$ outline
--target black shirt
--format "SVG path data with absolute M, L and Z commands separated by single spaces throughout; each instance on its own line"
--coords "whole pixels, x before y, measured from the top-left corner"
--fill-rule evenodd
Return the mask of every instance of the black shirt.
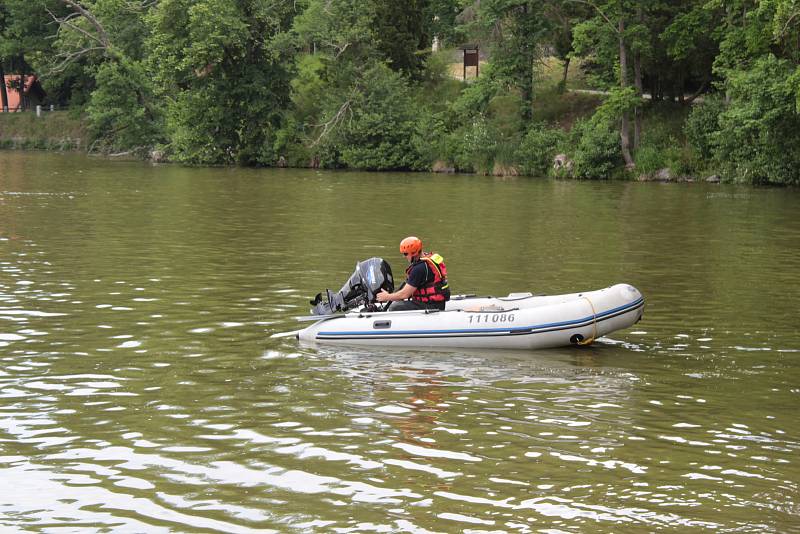
M 427 261 L 422 260 L 413 264 L 407 278 L 406 283 L 409 285 L 419 289 L 433 283 L 435 279 L 435 275 L 434 274 L 428 265 Z

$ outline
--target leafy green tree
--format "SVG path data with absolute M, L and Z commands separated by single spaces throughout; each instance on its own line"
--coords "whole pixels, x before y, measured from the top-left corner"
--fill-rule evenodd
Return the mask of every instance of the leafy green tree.
M 94 140 L 92 147 L 108 150 L 131 150 L 144 153 L 161 138 L 161 111 L 159 103 L 153 96 L 152 81 L 145 68 L 143 43 L 149 32 L 145 18 L 152 5 L 146 2 L 129 2 L 125 0 L 97 0 L 81 3 L 76 0 L 59 0 L 69 10 L 61 16 L 49 13 L 59 28 L 54 44 L 56 54 L 41 62 L 51 75 L 67 72 L 82 72 L 84 78 L 91 77 L 92 83 L 86 108 Z
M 457 17 L 462 10 L 461 0 L 429 0 L 426 12 L 426 18 L 430 25 L 429 31 L 431 36 L 431 41 L 436 36 L 442 48 L 452 47 L 463 43 L 465 38 L 464 29 L 457 21 Z
M 522 116 L 526 121 L 530 120 L 532 113 L 534 79 L 536 63 L 548 26 L 548 20 L 543 14 L 543 3 L 531 0 L 484 0 L 478 5 L 475 27 L 491 45 L 492 61 L 496 76 L 504 80 L 513 88 L 519 91 L 523 101 Z
M 363 77 L 351 93 L 346 108 L 339 111 L 345 116 L 339 129 L 325 141 L 341 154 L 341 161 L 349 167 L 370 170 L 383 170 L 394 169 L 417 170 L 425 167 L 430 162 L 424 162 L 415 148 L 414 138 L 417 134 L 416 121 L 417 115 L 407 82 L 399 73 L 394 72 L 385 65 L 378 63 L 364 73 Z
M 149 79 L 141 61 L 134 61 L 124 58 L 119 61 L 102 63 L 98 68 L 95 76 L 96 86 L 87 109 L 90 120 L 90 130 L 95 140 L 105 150 L 129 150 L 144 156 L 155 143 L 163 142 L 163 118 L 160 107 L 155 104 L 151 85 L 146 81 Z
M 631 29 L 630 20 L 634 15 L 632 5 L 624 0 L 606 0 L 602 2 L 584 2 L 594 8 L 595 16 L 579 25 L 575 31 L 575 45 L 577 53 L 585 53 L 594 48 L 607 50 L 615 45 L 617 51 L 618 81 L 621 91 L 627 93 L 627 88 L 631 87 L 629 66 L 631 35 L 635 35 L 639 25 Z M 635 150 L 638 139 L 639 126 L 634 126 L 634 137 L 631 141 L 630 130 L 630 116 L 628 107 L 611 106 L 606 108 L 618 110 L 620 114 L 617 119 L 620 125 L 620 147 L 626 166 L 633 168 L 635 164 L 631 151 Z M 637 93 L 641 94 L 641 70 L 635 63 L 634 68 L 636 75 L 635 85 Z M 610 60 L 610 54 L 606 51 L 606 61 Z M 634 108 L 634 114 L 639 117 Z
M 730 71 L 726 87 L 730 100 L 729 106 L 719 116 L 719 129 L 713 138 L 715 158 L 731 180 L 757 184 L 771 183 L 786 184 L 800 184 L 800 115 L 797 108 L 797 86 L 792 77 L 797 67 L 787 60 L 770 55 L 757 60 L 749 69 Z
M 546 37 L 547 42 L 552 46 L 553 55 L 564 64 L 562 78 L 558 86 L 558 93 L 565 92 L 570 64 L 574 53 L 573 40 L 573 31 L 576 24 L 589 17 L 592 8 L 586 4 L 572 1 L 556 0 L 549 0 L 544 3 L 543 12 L 548 21 L 548 31 Z
M 401 2 L 390 0 L 375 1 L 375 12 L 376 18 L 374 22 L 377 39 L 376 47 L 386 59 L 392 69 L 406 73 L 417 80 L 422 72 L 426 55 L 423 51 L 429 51 L 432 38 L 431 33 L 432 21 L 429 12 L 429 0 L 408 0 Z
M 273 164 L 277 158 L 273 150 L 276 131 L 280 128 L 281 111 L 289 105 L 290 77 L 285 58 L 291 53 L 291 43 L 285 38 L 295 12 L 290 4 L 269 5 L 257 0 L 165 0 L 159 4 L 148 19 L 152 34 L 147 41 L 148 67 L 155 75 L 156 95 L 166 103 L 166 129 L 170 142 L 168 149 L 178 161 L 207 164 L 236 163 L 251 165 Z
M 677 11 L 673 11 L 665 22 L 663 30 L 659 34 L 659 51 L 662 57 L 658 64 L 664 66 L 650 74 L 651 86 L 650 92 L 654 99 L 662 99 L 665 91 L 678 94 L 679 99 L 683 98 L 685 80 L 695 84 L 695 91 L 687 100 L 691 101 L 708 88 L 713 78 L 712 74 L 714 62 L 719 52 L 719 43 L 722 35 L 717 29 L 723 20 L 719 10 L 709 8 L 706 0 L 693 0 L 679 5 Z

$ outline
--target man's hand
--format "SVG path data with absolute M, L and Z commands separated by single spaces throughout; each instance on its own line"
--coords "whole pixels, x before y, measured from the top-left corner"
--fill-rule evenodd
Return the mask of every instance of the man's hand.
M 411 286 L 406 283 L 395 293 L 389 293 L 383 288 L 376 296 L 376 300 L 380 302 L 399 301 L 409 299 L 417 289 L 413 286 Z M 389 296 L 393 294 L 393 297 Z

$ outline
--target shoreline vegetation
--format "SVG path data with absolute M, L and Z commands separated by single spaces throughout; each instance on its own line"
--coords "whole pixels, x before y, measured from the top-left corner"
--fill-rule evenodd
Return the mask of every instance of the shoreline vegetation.
M 545 176 L 566 179 L 606 179 L 727 182 L 753 184 L 800 185 L 800 6 L 794 0 L 715 2 L 689 0 L 670 4 L 604 0 L 577 2 L 570 0 L 425 0 L 403 4 L 386 0 L 310 0 L 274 5 L 252 0 L 131 0 L 124 9 L 112 0 L 6 0 L 0 7 L 0 74 L 36 76 L 47 93 L 42 104 L 68 111 L 0 115 L 0 148 L 72 149 L 118 157 L 131 157 L 183 164 L 475 173 L 499 176 Z M 469 50 L 480 69 L 462 64 Z
M 146 152 L 125 150 L 118 152 L 95 149 L 89 131 L 88 116 L 74 111 L 46 111 L 38 118 L 34 112 L 0 114 L 0 149 L 15 150 L 76 151 L 105 157 L 149 160 L 158 163 L 172 163 L 168 156 L 156 148 L 149 148 Z M 569 89 L 560 94 L 554 82 L 541 90 L 542 105 L 534 110 L 533 119 L 567 132 L 577 120 L 590 118 L 605 97 L 603 92 L 587 89 Z M 457 169 L 450 163 L 439 159 L 432 162 L 429 168 L 415 169 L 420 171 L 436 173 L 482 174 L 496 176 L 525 176 L 516 165 L 494 164 L 491 171 L 476 172 Z M 633 177 L 621 175 L 616 178 L 633 179 L 640 181 L 683 182 L 705 181 L 719 183 L 719 177 L 712 174 L 704 178 L 676 174 L 666 166 L 651 173 L 642 173 Z M 555 175 L 559 168 L 569 166 L 571 162 L 566 154 L 556 154 L 553 158 L 552 167 L 554 172 L 545 172 L 537 177 Z M 552 58 L 541 65 L 544 71 L 543 80 L 552 81 L 545 73 L 560 68 L 557 60 Z M 273 167 L 315 168 L 314 161 L 292 165 L 285 161 L 281 165 L 280 158 Z M 660 122 L 660 115 L 655 115 L 652 120 L 653 128 L 669 128 L 668 124 Z M 567 87 L 581 87 L 582 83 L 569 75 Z M 450 65 L 450 70 L 456 74 L 461 65 Z M 677 129 L 674 133 L 678 137 L 682 133 Z M 563 172 L 561 178 L 569 177 Z

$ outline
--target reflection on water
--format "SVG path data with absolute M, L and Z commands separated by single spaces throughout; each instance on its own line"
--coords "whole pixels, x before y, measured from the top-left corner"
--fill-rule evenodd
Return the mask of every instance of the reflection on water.
M 81 157 L 0 152 L 0 478 L 11 490 L 0 503 L 0 526 L 6 530 L 249 531 L 555 532 L 684 530 L 793 531 L 798 523 L 798 350 L 795 324 L 800 223 L 793 217 L 797 191 L 654 184 L 596 184 L 462 177 L 176 168 L 98 161 Z M 348 275 L 357 259 L 383 254 L 400 269 L 395 243 L 407 233 L 419 233 L 445 255 L 459 292 L 500 293 L 525 290 L 554 293 L 597 288 L 622 280 L 638 286 L 649 299 L 644 321 L 588 347 L 532 352 L 475 350 L 436 351 L 305 346 L 271 334 L 294 330 L 310 296 Z M 394 194 L 419 193 L 419 205 L 393 212 Z M 364 207 L 363 217 L 342 211 L 348 206 Z

